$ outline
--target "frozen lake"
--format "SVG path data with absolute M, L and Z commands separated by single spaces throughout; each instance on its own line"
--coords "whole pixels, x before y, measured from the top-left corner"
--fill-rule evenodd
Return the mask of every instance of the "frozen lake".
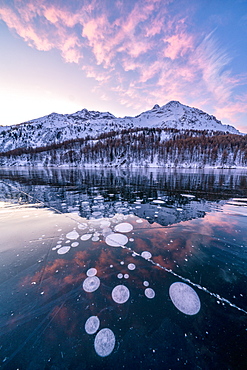
M 247 173 L 235 170 L 193 171 L 143 170 L 130 172 L 121 170 L 0 169 L 0 368 L 7 369 L 152 369 L 245 369 L 247 365 L 246 345 L 247 341 Z

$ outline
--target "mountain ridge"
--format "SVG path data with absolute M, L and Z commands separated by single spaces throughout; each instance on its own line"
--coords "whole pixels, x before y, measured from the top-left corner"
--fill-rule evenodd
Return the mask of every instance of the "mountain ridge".
M 59 143 L 68 140 L 83 138 L 90 136 L 95 137 L 102 133 L 127 129 L 133 129 L 142 127 L 155 128 L 172 128 L 180 130 L 197 130 L 220 131 L 223 133 L 240 134 L 238 130 L 232 126 L 223 124 L 212 115 L 198 109 L 184 105 L 177 101 L 171 101 L 161 107 L 156 103 L 152 109 L 141 113 L 134 117 L 128 116 L 122 117 L 116 117 L 109 112 L 90 111 L 85 108 L 74 113 L 68 114 L 60 114 L 54 112 L 46 116 L 11 126 L 0 126 L 0 153 L 18 148 L 38 147 L 45 146 L 51 143 Z

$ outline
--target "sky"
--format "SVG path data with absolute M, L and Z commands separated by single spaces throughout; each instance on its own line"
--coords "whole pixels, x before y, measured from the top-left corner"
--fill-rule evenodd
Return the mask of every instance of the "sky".
M 0 125 L 16 124 L 52 113 L 72 113 L 85 108 L 89 110 L 108 111 L 119 117 L 136 115 L 151 108 L 156 104 L 163 105 L 172 100 L 178 100 L 183 104 L 195 107 L 215 116 L 225 124 L 231 124 L 242 132 L 247 132 L 247 0 L 65 0 L 0 0 Z

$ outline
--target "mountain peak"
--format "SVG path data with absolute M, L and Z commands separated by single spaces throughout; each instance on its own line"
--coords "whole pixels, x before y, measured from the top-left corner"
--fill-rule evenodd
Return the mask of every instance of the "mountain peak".
M 152 109 L 153 110 L 161 109 L 159 108 L 161 107 L 157 104 L 155 104 Z
M 181 106 L 182 104 L 178 101 L 173 100 L 169 102 L 164 106 Z

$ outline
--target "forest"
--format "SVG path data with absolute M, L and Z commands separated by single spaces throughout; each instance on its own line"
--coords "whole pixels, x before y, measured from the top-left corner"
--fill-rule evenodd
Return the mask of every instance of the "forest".
M 128 167 L 135 166 L 153 166 L 178 167 L 183 166 L 188 167 L 193 166 L 197 167 L 212 166 L 232 167 L 236 166 L 247 167 L 247 135 L 241 135 L 203 130 L 179 130 L 172 128 L 143 128 L 127 129 L 104 133 L 95 138 L 88 136 L 84 138 L 68 140 L 61 143 L 50 143 L 46 146 L 34 148 L 19 148 L 9 151 L 0 153 L 0 165 L 6 165 L 25 164 L 32 165 L 55 166 L 65 165 L 76 166 L 94 165 L 101 166 L 124 166 Z

